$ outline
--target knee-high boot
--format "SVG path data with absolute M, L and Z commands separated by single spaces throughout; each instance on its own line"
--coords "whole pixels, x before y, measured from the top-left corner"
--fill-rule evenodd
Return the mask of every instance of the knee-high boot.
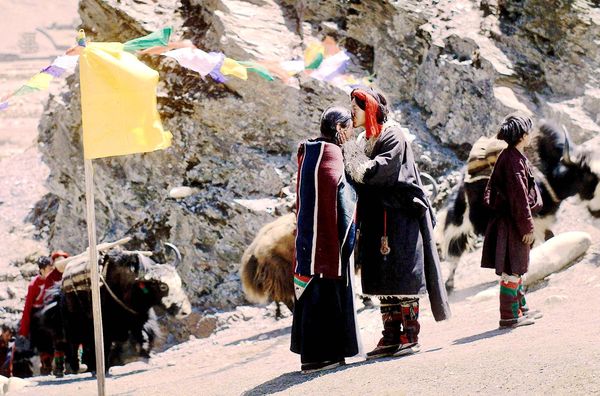
M 500 319 L 499 323 L 500 327 L 514 327 L 534 324 L 533 320 L 523 316 L 520 306 L 520 300 L 518 295 L 518 291 L 521 277 L 512 275 L 502 274 L 500 282 L 500 294 L 499 298 L 500 306 Z
M 52 366 L 53 356 L 51 353 L 45 352 L 41 352 L 39 355 L 41 363 L 40 372 L 41 375 L 50 375 L 52 371 Z
M 418 343 L 418 335 L 420 331 L 419 314 L 419 298 L 405 298 L 401 300 L 402 325 L 402 329 L 400 337 L 400 345 L 398 351 L 393 355 L 398 356 L 412 354 L 420 351 L 420 346 Z
M 527 303 L 525 296 L 522 276 L 519 279 L 519 285 L 517 290 L 517 294 L 519 305 L 522 315 L 526 316 L 530 318 L 537 319 L 543 317 L 542 312 L 538 310 L 534 310 L 530 309 Z
M 400 345 L 400 340 L 402 321 L 402 316 L 400 302 L 399 298 L 391 297 L 387 297 L 385 298 L 380 298 L 381 302 L 380 308 L 382 317 L 383 325 L 382 337 L 379 341 L 375 349 L 367 353 L 367 359 L 374 359 L 393 355 L 398 349 Z

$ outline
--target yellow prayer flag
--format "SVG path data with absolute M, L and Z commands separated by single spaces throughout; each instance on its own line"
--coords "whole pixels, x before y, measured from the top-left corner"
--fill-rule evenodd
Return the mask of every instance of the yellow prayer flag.
M 248 78 L 247 73 L 247 69 L 236 61 L 230 58 L 225 58 L 221 67 L 220 72 L 224 75 L 232 75 L 238 78 L 245 80 Z
M 161 121 L 157 110 L 156 91 L 158 80 L 158 73 L 141 62 L 133 55 L 123 51 L 123 43 L 89 43 L 80 56 L 80 77 L 83 132 L 84 158 L 89 159 L 146 152 L 167 148 L 171 145 L 172 133 L 163 130 Z
M 53 76 L 49 74 L 42 72 L 33 76 L 25 85 L 36 89 L 43 90 L 48 89 L 49 85 L 53 78 Z

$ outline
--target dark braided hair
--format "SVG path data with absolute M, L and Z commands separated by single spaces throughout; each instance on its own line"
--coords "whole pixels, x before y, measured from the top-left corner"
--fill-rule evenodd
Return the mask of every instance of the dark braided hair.
M 513 146 L 520 142 L 523 136 L 529 133 L 532 128 L 532 120 L 528 116 L 517 114 L 511 114 L 504 119 L 496 136 L 497 139 L 505 141 L 509 146 Z
M 365 92 L 372 96 L 378 102 L 377 121 L 378 124 L 384 124 L 387 120 L 387 118 L 389 111 L 387 107 L 387 100 L 384 95 L 376 91 L 369 87 L 363 86 L 359 86 L 354 88 L 350 95 L 352 100 L 354 99 L 359 108 L 364 111 L 365 109 L 365 102 L 359 98 L 354 96 L 353 93 L 357 89 Z
M 332 140 L 334 140 L 337 132 L 336 128 L 337 124 L 341 124 L 342 128 L 347 128 L 350 124 L 352 120 L 351 112 L 347 109 L 343 107 L 333 106 L 328 108 L 323 112 L 321 116 L 320 131 L 322 136 Z
M 46 256 L 40 256 L 37 261 L 38 267 L 40 270 L 52 264 L 52 261 L 50 257 Z

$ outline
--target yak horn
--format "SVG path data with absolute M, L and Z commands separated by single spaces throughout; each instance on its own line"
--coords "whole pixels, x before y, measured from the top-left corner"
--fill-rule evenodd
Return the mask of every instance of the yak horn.
M 563 124 L 563 127 L 565 139 L 561 161 L 562 161 L 564 165 L 575 165 L 575 162 L 571 159 L 570 140 L 569 135 L 566 129 Z
M 433 177 L 427 173 L 421 171 L 420 176 L 421 174 L 421 179 L 424 179 L 431 184 L 433 190 L 430 199 L 432 199 L 436 197 L 438 193 L 438 187 L 437 183 Z
M 175 253 L 176 258 L 174 263 L 173 264 L 174 267 L 177 267 L 182 261 L 182 257 L 180 252 L 178 248 L 173 244 L 167 242 L 166 244 L 165 242 L 165 246 L 168 247 L 174 251 Z

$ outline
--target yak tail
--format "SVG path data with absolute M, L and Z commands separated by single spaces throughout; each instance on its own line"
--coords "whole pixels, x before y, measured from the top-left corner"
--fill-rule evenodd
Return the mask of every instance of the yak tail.
M 255 255 L 245 252 L 242 258 L 240 270 L 240 276 L 243 290 L 247 300 L 253 303 L 266 303 L 268 300 L 268 294 L 263 283 L 257 280 L 257 274 L 259 266 L 259 262 Z M 252 244 L 248 250 L 252 248 L 254 244 Z
M 243 290 L 247 300 L 253 303 L 262 304 L 272 301 L 282 302 L 291 309 L 293 305 L 294 292 L 293 285 L 293 277 L 291 263 L 277 255 L 270 255 L 267 260 L 259 261 L 254 254 L 244 254 L 241 264 L 240 275 Z
M 268 257 L 268 261 L 263 262 L 258 268 L 256 275 L 257 282 L 262 284 L 267 292 L 270 299 L 277 302 L 282 302 L 291 310 L 293 310 L 294 300 L 294 290 L 292 264 L 290 261 L 277 254 Z

